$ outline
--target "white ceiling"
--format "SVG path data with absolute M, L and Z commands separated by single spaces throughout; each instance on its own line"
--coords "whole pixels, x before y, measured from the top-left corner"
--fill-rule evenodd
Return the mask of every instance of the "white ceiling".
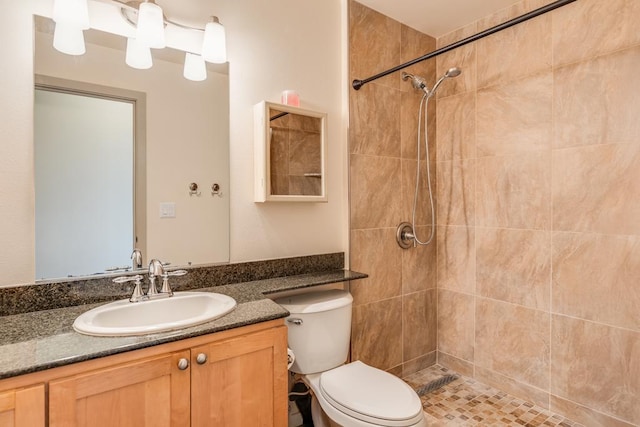
M 519 2 L 521 0 L 357 0 L 358 2 L 413 28 L 436 38 L 473 22 L 494 12 Z
M 522 0 L 355 0 L 413 28 L 436 38 L 499 10 L 520 2 Z M 215 1 L 209 0 L 157 0 L 158 4 L 164 9 L 165 15 L 183 24 L 195 26 L 204 26 L 209 16 L 222 13 Z M 224 26 L 224 16 L 220 16 L 220 19 Z

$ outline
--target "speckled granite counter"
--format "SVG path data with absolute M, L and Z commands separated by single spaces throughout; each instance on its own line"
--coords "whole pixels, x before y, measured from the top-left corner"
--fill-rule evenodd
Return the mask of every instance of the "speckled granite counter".
M 42 370 L 73 363 L 220 331 L 280 318 L 286 317 L 288 312 L 270 300 L 268 294 L 326 284 L 348 281 L 368 277 L 364 274 L 345 270 L 331 271 L 283 277 L 197 289 L 201 291 L 217 292 L 233 297 L 238 304 L 234 311 L 223 317 L 201 325 L 170 332 L 134 337 L 95 337 L 82 335 L 73 331 L 72 324 L 77 315 L 102 304 L 91 304 L 25 313 L 0 317 L 0 327 L 2 331 L 0 338 L 0 379 Z

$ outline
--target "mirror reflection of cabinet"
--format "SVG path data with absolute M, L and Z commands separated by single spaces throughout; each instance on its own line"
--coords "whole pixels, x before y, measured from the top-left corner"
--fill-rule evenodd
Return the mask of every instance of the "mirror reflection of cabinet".
M 262 101 L 254 107 L 255 145 L 255 202 L 276 201 L 289 201 L 326 202 L 326 114 L 290 106 L 266 102 Z

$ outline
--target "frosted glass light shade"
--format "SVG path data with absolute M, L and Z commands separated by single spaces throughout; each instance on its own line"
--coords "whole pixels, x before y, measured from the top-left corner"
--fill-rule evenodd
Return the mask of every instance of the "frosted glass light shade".
M 154 3 L 148 2 L 140 4 L 138 12 L 136 36 L 138 42 L 152 48 L 163 48 L 166 46 L 165 39 L 163 11 L 161 7 Z
M 56 23 L 55 26 L 53 42 L 53 47 L 60 52 L 71 55 L 83 55 L 86 51 L 83 34 L 83 30 L 71 25 L 60 23 Z
M 213 63 L 224 63 L 227 61 L 226 44 L 226 35 L 224 27 L 219 22 L 218 17 L 212 17 L 210 22 L 207 23 L 205 27 L 204 37 L 202 49 L 202 56 L 205 61 Z
M 194 81 L 201 81 L 206 80 L 207 76 L 206 65 L 204 60 L 202 56 L 187 52 L 185 56 L 185 61 L 184 66 L 183 75 L 186 79 Z
M 75 27 L 79 29 L 89 29 L 90 25 L 87 0 L 54 0 L 53 7 L 53 12 L 52 16 L 54 21 L 58 24 L 63 24 Z
M 127 45 L 125 61 L 127 65 L 133 68 L 140 69 L 148 69 L 152 67 L 152 58 L 150 48 L 146 46 L 139 43 L 136 39 L 132 38 L 127 38 Z

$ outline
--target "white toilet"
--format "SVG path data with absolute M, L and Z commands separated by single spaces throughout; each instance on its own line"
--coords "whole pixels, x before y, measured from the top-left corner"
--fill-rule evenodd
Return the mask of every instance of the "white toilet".
M 345 364 L 349 352 L 352 306 L 353 298 L 348 292 L 340 290 L 324 290 L 276 299 L 275 301 L 291 313 L 286 319 L 288 330 L 288 345 L 295 355 L 295 361 L 290 370 L 303 375 L 303 379 L 313 391 L 312 415 L 315 427 L 335 425 L 346 427 L 426 427 L 421 401 L 413 389 L 400 379 L 386 372 L 369 366 L 359 361 Z M 325 423 L 326 418 L 332 421 Z

